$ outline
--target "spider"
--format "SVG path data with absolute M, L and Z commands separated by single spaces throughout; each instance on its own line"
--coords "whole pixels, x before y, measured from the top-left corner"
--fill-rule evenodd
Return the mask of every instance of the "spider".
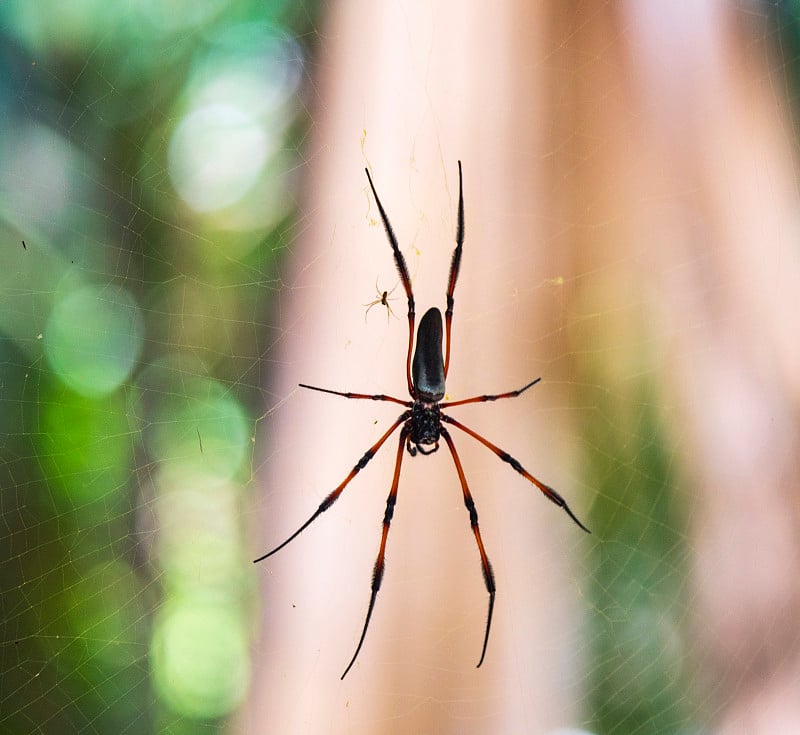
M 393 301 L 397 299 L 390 299 L 389 297 L 396 289 L 399 284 L 399 282 L 389 291 L 384 290 L 382 293 L 379 288 L 376 279 L 375 287 L 378 298 L 368 303 L 362 305 L 368 308 L 365 310 L 365 323 L 366 323 L 368 312 L 375 306 L 379 304 L 384 305 L 387 310 L 387 323 L 389 322 L 390 316 L 395 316 L 395 315 L 388 301 Z
M 407 296 L 409 333 L 406 366 L 407 386 L 411 401 L 379 393 L 374 395 L 340 391 L 304 384 L 299 387 L 347 398 L 391 402 L 406 408 L 382 436 L 364 454 L 338 486 L 328 494 L 308 520 L 281 544 L 253 562 L 257 563 L 276 553 L 292 541 L 335 502 L 354 477 L 367 465 L 393 433 L 400 428 L 394 471 L 383 520 L 381 540 L 373 571 L 369 604 L 358 645 L 341 677 L 342 681 L 355 663 L 364 642 L 384 574 L 386 545 L 396 502 L 404 448 L 412 458 L 418 454 L 429 455 L 438 450 L 440 439 L 444 439 L 455 466 L 478 550 L 485 584 L 489 596 L 487 618 L 478 668 L 485 658 L 492 620 L 496 589 L 493 571 L 481 537 L 477 512 L 461 461 L 447 425 L 457 428 L 482 444 L 534 485 L 551 501 L 563 509 L 583 531 L 590 533 L 589 529 L 575 516 L 562 496 L 528 472 L 513 456 L 441 410 L 463 405 L 517 397 L 539 382 L 540 377 L 518 389 L 499 394 L 481 395 L 442 403 L 450 360 L 450 341 L 454 302 L 454 292 L 460 269 L 464 236 L 464 211 L 461 160 L 459 163 L 459 196 L 456 241 L 449 272 L 444 321 L 445 350 L 442 354 L 443 325 L 441 311 L 433 306 L 421 317 L 414 351 L 415 303 L 407 265 L 387 216 L 374 186 L 369 170 L 365 169 L 393 254 L 396 267 Z

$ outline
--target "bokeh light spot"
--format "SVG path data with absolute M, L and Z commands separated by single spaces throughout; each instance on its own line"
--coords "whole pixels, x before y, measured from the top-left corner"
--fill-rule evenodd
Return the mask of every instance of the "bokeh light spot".
M 132 298 L 125 290 L 115 286 L 87 286 L 68 293 L 54 305 L 45 328 L 44 350 L 49 363 L 61 380 L 75 391 L 85 396 L 96 397 L 107 395 L 117 389 L 129 376 L 142 348 L 143 323 L 139 309 Z
M 154 35 L 158 38 L 170 35 L 176 32 L 195 27 L 199 27 L 209 22 L 224 9 L 227 4 L 227 0 L 196 0 L 164 3 L 157 0 L 138 0 L 128 5 L 131 18 L 137 25 L 138 29 L 144 38 L 149 39 Z
M 241 532 L 238 514 L 242 488 L 228 479 L 219 479 L 182 464 L 164 464 L 153 477 L 156 494 L 156 507 L 161 531 L 158 537 L 156 557 L 163 572 L 162 583 L 168 594 L 187 595 L 201 591 L 207 598 L 212 595 L 230 605 L 235 604 L 251 572 L 241 546 Z
M 210 104 L 231 104 L 244 107 L 254 116 L 268 122 L 270 128 L 284 129 L 294 118 L 292 102 L 301 83 L 304 65 L 304 53 L 297 41 L 278 27 L 258 22 L 250 22 L 227 27 L 211 41 L 211 47 L 207 55 L 197 62 L 191 82 L 191 93 L 198 107 Z
M 160 462 L 168 462 L 180 464 L 184 473 L 191 469 L 209 477 L 230 478 L 241 470 L 243 461 L 251 446 L 249 424 L 244 408 L 226 385 L 210 377 L 187 374 L 185 363 L 179 356 L 165 358 L 148 366 L 138 381 L 140 405 L 132 407 L 132 411 L 140 414 L 146 446 L 151 457 Z
M 162 699 L 177 714 L 198 719 L 222 717 L 235 709 L 245 696 L 249 680 L 249 664 L 247 638 L 240 615 L 220 605 L 189 597 L 169 605 L 162 611 L 156 623 L 152 645 L 152 665 L 154 686 Z
M 267 136 L 261 124 L 244 109 L 230 105 L 215 104 L 197 109 L 184 118 L 175 130 L 169 145 L 168 161 L 170 176 L 177 191 L 187 204 L 199 212 L 212 212 L 237 202 L 256 182 L 264 164 L 267 153 Z

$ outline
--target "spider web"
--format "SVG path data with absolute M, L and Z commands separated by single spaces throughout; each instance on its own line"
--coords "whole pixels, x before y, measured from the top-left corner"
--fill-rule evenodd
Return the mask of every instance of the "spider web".
M 207 2 L 3 3 L 0 345 L 0 733 L 416 732 L 614 733 L 795 732 L 798 724 L 797 474 L 797 190 L 792 168 L 799 20 L 793 3 L 731 5 L 554 3 L 479 11 L 435 6 Z M 285 550 L 255 567 L 251 561 L 293 533 L 399 414 L 399 406 L 300 392 L 297 383 L 405 397 L 406 305 L 362 168 L 369 166 L 411 271 L 418 313 L 441 303 L 454 237 L 458 158 L 464 162 L 467 237 L 456 300 L 448 399 L 513 390 L 541 375 L 543 382 L 516 399 L 453 409 L 451 414 L 497 444 L 566 497 L 591 537 L 480 444 L 453 428 L 499 589 L 486 662 L 475 670 L 486 615 L 486 594 L 455 471 L 445 446 L 431 458 L 405 455 L 384 580 L 363 650 L 346 680 L 339 681 L 360 633 L 397 445 L 392 437 L 334 505 Z

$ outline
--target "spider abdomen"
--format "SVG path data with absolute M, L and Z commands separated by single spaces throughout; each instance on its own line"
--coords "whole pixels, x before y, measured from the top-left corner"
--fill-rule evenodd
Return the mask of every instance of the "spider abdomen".
M 432 307 L 423 316 L 418 327 L 417 342 L 412 368 L 412 374 L 414 389 L 414 397 L 421 401 L 429 403 L 441 401 L 445 394 L 445 379 L 444 362 L 442 352 L 442 320 L 441 313 L 438 308 Z

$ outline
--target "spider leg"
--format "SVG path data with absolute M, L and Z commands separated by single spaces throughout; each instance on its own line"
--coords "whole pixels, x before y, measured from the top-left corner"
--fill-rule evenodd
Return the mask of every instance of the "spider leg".
M 444 408 L 463 405 L 465 404 L 492 401 L 499 399 L 510 398 L 517 397 L 529 388 L 539 382 L 542 378 L 538 378 L 519 389 L 500 394 L 482 395 L 456 401 L 441 403 L 439 408 Z
M 458 216 L 456 236 L 456 247 L 453 252 L 449 274 L 447 294 L 447 306 L 445 314 L 446 341 L 444 371 L 446 377 L 449 369 L 450 353 L 450 340 L 454 300 L 453 296 L 459 273 L 462 254 L 462 249 L 464 238 L 464 210 L 461 160 L 458 164 L 459 172 L 459 193 Z
M 385 401 L 397 403 L 404 406 L 411 407 L 411 402 L 383 394 L 367 394 L 348 392 L 343 392 L 299 383 L 299 387 L 340 396 L 350 399 L 366 399 L 380 401 Z
M 402 414 L 373 446 L 368 449 L 346 477 L 321 503 L 318 508 L 304 524 L 281 544 L 255 560 L 254 563 L 258 563 L 276 553 L 288 544 L 304 530 L 320 515 L 329 508 L 338 498 L 344 489 L 351 481 L 370 461 L 393 432 L 412 415 L 407 411 Z
M 483 662 L 487 648 L 492 619 L 496 589 L 493 571 L 482 541 L 478 521 L 478 514 L 458 455 L 453 441 L 449 433 L 445 428 L 441 427 L 440 432 L 448 446 L 452 456 L 463 492 L 465 505 L 469 513 L 471 527 L 473 531 L 479 551 L 485 584 L 489 595 L 489 602 L 485 634 L 480 659 L 476 667 L 480 667 Z
M 370 601 L 361 635 L 354 654 L 341 677 L 342 681 L 353 665 L 362 647 L 371 618 L 379 589 L 381 585 L 385 567 L 384 560 L 387 539 L 396 502 L 404 445 L 409 429 L 405 427 L 401 430 L 393 479 L 389 494 L 387 499 L 379 551 L 375 563 L 372 577 Z
M 407 357 L 406 365 L 408 389 L 411 396 L 415 395 L 411 374 L 411 365 L 415 318 L 415 303 L 409 273 L 405 259 L 399 248 L 395 235 L 375 188 L 368 169 L 365 169 L 371 189 L 380 213 L 383 224 L 393 252 L 394 260 L 408 299 L 408 312 L 409 334 Z
M 477 440 L 497 455 L 500 459 L 509 464 L 520 474 L 537 487 L 549 500 L 563 509 L 581 529 L 588 533 L 592 533 L 574 514 L 564 498 L 553 489 L 540 481 L 524 469 L 520 463 L 512 456 L 479 434 L 453 418 L 442 413 L 439 418 L 443 421 L 457 427 Z

